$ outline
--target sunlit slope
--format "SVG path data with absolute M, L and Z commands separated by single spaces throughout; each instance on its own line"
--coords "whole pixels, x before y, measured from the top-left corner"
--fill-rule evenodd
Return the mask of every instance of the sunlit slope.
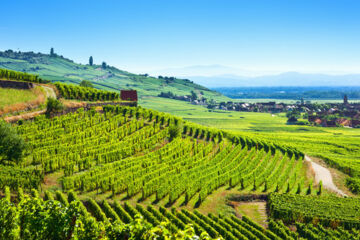
M 42 78 L 54 81 L 58 81 L 74 83 L 79 83 L 83 80 L 90 80 L 94 84 L 96 88 L 109 90 L 130 89 L 137 89 L 141 97 L 145 95 L 155 96 L 162 92 L 166 92 L 170 91 L 177 95 L 191 95 L 191 90 L 206 97 L 221 101 L 230 99 L 220 94 L 187 80 L 181 79 L 160 79 L 156 77 L 148 77 L 141 75 L 134 74 L 108 66 L 104 69 L 101 65 L 84 65 L 76 63 L 69 59 L 57 55 L 51 56 L 47 54 L 35 53 L 30 52 L 24 53 L 10 51 L 0 52 L 0 68 L 8 69 L 36 74 Z
M 240 134 L 245 135 L 251 138 L 262 139 L 269 141 L 296 147 L 305 153 L 313 157 L 317 157 L 322 159 L 332 166 L 353 177 L 350 189 L 356 192 L 360 191 L 360 178 L 358 177 L 360 172 L 360 143 L 359 138 L 360 134 L 360 130 L 355 128 L 329 128 L 310 126 L 288 125 L 285 113 L 278 114 L 228 111 L 216 110 L 209 110 L 201 106 L 194 105 L 184 102 L 168 99 L 164 99 L 149 97 L 141 100 L 140 105 L 146 107 L 169 113 L 182 118 L 186 120 L 210 127 L 214 127 Z
M 290 149 L 260 141 L 255 142 L 250 139 L 229 135 L 224 132 L 195 125 L 169 115 L 141 108 L 118 107 L 114 109 L 104 108 L 106 114 L 100 114 L 89 111 L 65 115 L 51 119 L 41 118 L 16 127 L 28 144 L 31 152 L 24 163 L 25 169 L 35 167 L 42 170 L 44 174 L 58 173 L 63 176 L 57 180 L 64 191 L 74 190 L 84 194 L 98 193 L 97 197 L 105 198 L 110 194 L 113 198 L 145 200 L 149 198 L 153 201 L 161 201 L 165 204 L 172 204 L 177 201 L 192 205 L 200 204 L 215 190 L 223 186 L 228 186 L 246 192 L 296 192 L 298 185 L 306 186 L 305 177 L 302 173 L 303 162 L 301 153 L 294 149 Z M 10 178 L 3 183 L 12 188 L 18 184 L 16 179 Z

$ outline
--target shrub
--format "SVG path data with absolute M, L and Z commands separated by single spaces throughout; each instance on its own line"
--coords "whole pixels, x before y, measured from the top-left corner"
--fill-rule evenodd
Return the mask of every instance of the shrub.
M 48 98 L 46 105 L 46 113 L 47 117 L 50 117 L 51 114 L 57 112 L 59 112 L 64 109 L 64 107 L 62 103 L 58 100 L 50 97 L 51 98 Z
M 19 164 L 22 159 L 24 150 L 26 149 L 26 145 L 24 141 L 17 133 L 15 129 L 11 127 L 11 125 L 6 123 L 2 121 L 0 121 L 0 163 L 4 163 L 6 161 L 9 163 L 13 162 L 14 163 Z
M 171 141 L 175 138 L 180 137 L 181 135 L 182 130 L 180 126 L 173 125 L 169 127 L 169 140 Z

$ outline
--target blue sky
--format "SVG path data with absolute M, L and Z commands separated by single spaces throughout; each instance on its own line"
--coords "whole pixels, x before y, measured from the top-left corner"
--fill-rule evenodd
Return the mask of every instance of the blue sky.
M 71 0 L 53 1 L 2 0 L 0 19 L 0 50 L 10 49 L 24 51 L 49 52 L 50 47 L 54 47 L 56 52 L 78 62 L 86 63 L 91 54 L 97 64 L 103 61 L 126 70 L 144 72 L 149 70 L 198 65 L 218 64 L 238 68 L 260 71 L 282 71 L 327 72 L 333 71 L 360 72 L 360 1 L 338 0 L 308 0 L 262 0 L 235 1 L 225 0 L 194 0 L 190 1 L 184 0 L 113 1 L 103 0 L 91 1 Z

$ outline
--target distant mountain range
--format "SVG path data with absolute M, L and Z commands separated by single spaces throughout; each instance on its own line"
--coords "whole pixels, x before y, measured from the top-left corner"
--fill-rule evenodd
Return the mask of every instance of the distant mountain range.
M 156 72 L 159 73 L 167 73 L 167 75 L 171 75 L 179 77 L 185 77 L 199 84 L 210 88 L 225 87 L 268 86 L 360 86 L 360 74 L 328 74 L 289 72 L 281 73 L 277 72 L 263 71 L 261 72 L 251 71 L 218 65 L 206 65 L 202 66 L 192 66 L 181 68 L 164 69 Z

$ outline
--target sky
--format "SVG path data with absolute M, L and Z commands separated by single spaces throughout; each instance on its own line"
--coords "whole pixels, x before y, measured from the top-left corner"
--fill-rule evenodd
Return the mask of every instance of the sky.
M 253 71 L 279 71 L 360 73 L 360 1 L 356 0 L 271 0 L 233 0 L 149 0 L 145 1 L 75 0 L 30 1 L 26 0 L 2 0 L 0 19 L 0 50 L 8 49 L 49 53 L 51 46 L 59 54 L 78 62 L 87 63 L 89 56 L 93 55 L 95 63 L 105 62 L 121 69 L 139 73 L 149 71 L 198 65 L 220 65 Z

